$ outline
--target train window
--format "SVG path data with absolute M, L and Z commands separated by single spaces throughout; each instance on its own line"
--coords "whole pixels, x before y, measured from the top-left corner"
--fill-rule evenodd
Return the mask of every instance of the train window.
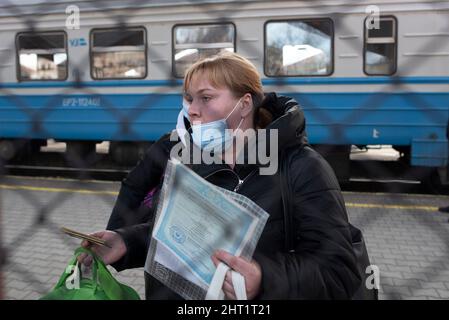
M 145 28 L 121 28 L 119 29 L 100 29 L 92 30 L 90 39 L 91 43 L 91 74 L 93 79 L 129 79 L 142 78 L 146 77 L 147 69 Z
M 27 33 L 18 33 L 16 41 L 18 57 L 18 78 L 20 81 L 41 80 L 65 80 L 67 77 L 67 55 L 66 34 L 63 32 L 27 32 Z
M 309 20 L 271 21 L 266 23 L 265 28 L 265 72 L 267 76 L 321 76 L 330 75 L 333 71 L 333 24 L 331 19 L 311 19 Z
M 227 23 L 225 24 L 186 25 L 179 25 L 174 27 L 173 32 L 174 49 L 173 64 L 173 72 L 176 77 L 183 77 L 185 72 L 189 66 L 199 59 L 219 53 L 225 50 L 235 52 L 235 28 L 233 24 Z
M 379 28 L 367 28 L 367 24 L 365 19 L 365 39 L 364 62 L 364 70 L 367 75 L 393 75 L 396 71 L 396 53 L 397 49 L 396 32 L 397 26 L 395 17 L 382 17 L 381 15 L 379 22 Z

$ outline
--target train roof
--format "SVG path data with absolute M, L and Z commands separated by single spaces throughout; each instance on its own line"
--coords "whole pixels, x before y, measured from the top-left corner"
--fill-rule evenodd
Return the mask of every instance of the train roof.
M 75 5 L 79 7 L 81 11 L 98 11 L 106 9 L 142 8 L 149 7 L 157 7 L 183 5 L 221 4 L 236 4 L 243 2 L 268 2 L 271 0 L 152 0 L 148 1 L 142 0 L 78 0 L 75 2 L 72 0 L 0 0 L 0 16 L 14 16 L 32 14 L 36 14 L 65 13 L 65 9 L 71 5 Z
M 78 0 L 75 2 L 72 0 L 0 0 L 0 17 L 18 17 L 27 15 L 46 14 L 64 14 L 67 7 L 71 5 L 75 5 L 82 11 L 103 11 L 106 9 L 124 9 L 141 8 L 162 7 L 185 6 L 183 5 L 191 6 L 219 4 L 235 5 L 235 10 L 239 10 L 239 6 L 243 3 L 264 3 L 273 2 L 273 0 L 145 0 Z M 448 3 L 448 0 L 378 0 L 374 1 L 370 0 L 360 0 L 356 2 L 352 0 L 284 0 L 282 2 L 294 1 L 301 2 L 307 6 L 319 7 L 320 6 L 341 6 L 368 5 L 373 4 L 382 6 L 388 4 L 421 4 L 423 5 Z
M 0 0 L 0 17 L 28 15 L 37 14 L 65 13 L 66 8 L 71 5 L 76 5 L 82 11 L 101 11 L 107 9 L 127 9 L 138 8 L 161 7 L 167 7 L 181 5 L 227 4 L 246 2 L 268 2 L 271 0 L 184 0 L 152 0 L 148 1 L 138 0 L 79 0 L 75 1 L 71 0 Z

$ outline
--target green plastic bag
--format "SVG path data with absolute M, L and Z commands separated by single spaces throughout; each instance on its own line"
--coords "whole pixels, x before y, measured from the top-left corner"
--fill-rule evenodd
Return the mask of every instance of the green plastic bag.
M 60 278 L 58 282 L 52 291 L 42 297 L 41 300 L 140 300 L 140 296 L 135 290 L 130 287 L 118 282 L 109 271 L 101 259 L 90 250 L 80 247 L 75 252 L 74 256 L 70 261 L 66 269 Z M 80 274 L 80 267 L 77 258 L 82 253 L 87 253 L 93 256 L 92 269 L 92 279 L 82 278 Z

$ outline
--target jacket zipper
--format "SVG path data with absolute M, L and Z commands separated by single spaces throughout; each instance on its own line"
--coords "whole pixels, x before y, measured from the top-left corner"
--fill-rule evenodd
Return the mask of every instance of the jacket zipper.
M 236 192 L 238 192 L 243 184 L 253 176 L 257 170 L 258 169 L 256 169 L 251 172 L 242 180 L 239 178 L 239 182 L 237 186 L 235 187 L 233 191 Z
M 204 179 L 206 179 L 211 176 L 218 172 L 225 171 L 227 171 L 232 172 L 232 173 L 238 180 L 239 181 L 237 185 L 234 189 L 233 191 L 236 192 L 238 192 L 243 184 L 250 178 L 254 175 L 257 170 L 258 169 L 255 169 L 251 172 L 242 180 L 233 170 L 229 169 L 220 169 L 216 171 L 215 171 L 204 177 Z

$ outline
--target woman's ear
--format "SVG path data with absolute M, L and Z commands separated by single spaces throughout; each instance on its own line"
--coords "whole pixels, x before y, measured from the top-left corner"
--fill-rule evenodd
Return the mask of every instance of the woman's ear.
M 241 99 L 241 116 L 242 118 L 246 118 L 249 114 L 250 115 L 253 109 L 253 102 L 254 104 L 252 97 L 250 93 L 246 93 Z

